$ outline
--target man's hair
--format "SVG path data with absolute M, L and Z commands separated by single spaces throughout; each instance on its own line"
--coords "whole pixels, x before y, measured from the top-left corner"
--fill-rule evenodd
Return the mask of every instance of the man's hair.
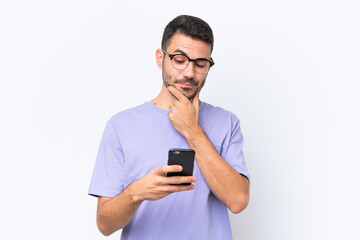
M 200 18 L 192 16 L 186 15 L 180 15 L 172 20 L 172 21 L 168 23 L 164 30 L 161 47 L 165 50 L 168 46 L 173 35 L 177 33 L 183 34 L 194 39 L 203 41 L 207 43 L 211 46 L 211 51 L 212 53 L 214 43 L 214 39 L 212 30 L 208 24 Z

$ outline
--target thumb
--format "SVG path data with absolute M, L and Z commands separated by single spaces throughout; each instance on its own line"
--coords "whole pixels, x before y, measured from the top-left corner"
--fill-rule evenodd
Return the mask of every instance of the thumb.
M 197 112 L 199 111 L 200 102 L 199 99 L 199 95 L 200 91 L 199 90 L 195 96 L 194 96 L 192 100 L 192 104 Z

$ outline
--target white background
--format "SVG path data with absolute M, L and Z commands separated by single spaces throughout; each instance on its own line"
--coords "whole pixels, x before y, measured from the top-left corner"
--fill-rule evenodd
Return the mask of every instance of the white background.
M 115 113 L 154 98 L 161 88 L 161 71 L 156 67 L 154 53 L 160 45 L 163 28 L 175 16 L 185 13 L 201 17 L 212 26 L 215 36 L 215 48 L 213 54 L 216 65 L 211 71 L 200 99 L 232 111 L 240 118 L 245 141 L 244 151 L 251 176 L 251 197 L 249 207 L 238 215 L 231 215 L 234 238 L 256 240 L 271 239 L 278 240 L 315 239 L 360 239 L 359 150 L 359 126 L 360 6 L 359 1 L 329 0 L 275 1 L 124 1 L 64 0 L 60 1 L 38 0 L 0 0 L 0 197 L 0 239 L 103 239 L 95 224 L 96 199 L 86 195 L 101 135 L 107 120 Z M 108 239 L 119 239 L 119 231 Z

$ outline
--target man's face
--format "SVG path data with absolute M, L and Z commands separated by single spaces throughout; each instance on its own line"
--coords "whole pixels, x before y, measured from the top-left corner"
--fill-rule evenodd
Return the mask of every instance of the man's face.
M 193 61 L 189 62 L 189 65 L 185 69 L 181 70 L 177 70 L 172 66 L 170 57 L 163 52 L 162 67 L 162 71 L 163 81 L 166 86 L 173 86 L 181 92 L 185 96 L 189 99 L 192 99 L 197 93 L 204 86 L 207 75 L 207 73 L 197 73 L 195 70 Z M 190 37 L 177 33 L 170 39 L 170 43 L 167 49 L 163 49 L 170 54 L 183 54 L 187 56 L 191 59 L 203 58 L 210 59 L 211 53 L 211 48 L 209 44 L 205 42 L 199 40 L 195 40 Z

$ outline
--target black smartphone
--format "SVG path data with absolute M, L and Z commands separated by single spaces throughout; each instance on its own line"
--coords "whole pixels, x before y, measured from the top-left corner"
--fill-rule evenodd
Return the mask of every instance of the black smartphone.
M 173 148 L 169 150 L 168 161 L 168 165 L 181 165 L 184 169 L 180 172 L 171 172 L 167 173 L 168 178 L 169 177 L 174 176 L 192 176 L 193 174 L 194 161 L 195 155 L 195 151 L 192 149 L 185 149 Z M 180 185 L 189 185 L 192 183 L 183 183 Z

